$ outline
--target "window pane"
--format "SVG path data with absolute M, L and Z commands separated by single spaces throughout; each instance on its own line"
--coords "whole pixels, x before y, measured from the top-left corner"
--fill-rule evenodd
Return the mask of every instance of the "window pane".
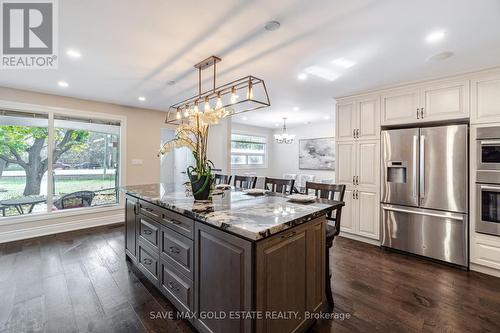
M 254 156 L 248 156 L 248 164 L 253 165 L 263 165 L 264 163 L 264 156 L 261 155 L 259 156 L 252 155 Z
M 118 203 L 117 189 L 119 179 L 118 175 L 119 153 L 119 127 L 95 123 L 81 122 L 73 120 L 55 120 L 53 167 L 54 178 L 53 185 L 53 209 L 57 210 L 114 204 Z
M 238 165 L 245 165 L 246 163 L 246 156 L 238 155 L 232 155 L 231 158 L 231 164 Z
M 46 115 L 4 111 L 0 111 L 0 218 L 38 212 L 46 212 L 47 178 L 47 154 L 48 132 L 48 120 Z
M 243 141 L 257 143 L 266 143 L 267 141 L 268 140 L 264 137 L 258 136 L 245 135 L 239 134 L 234 134 L 233 132 L 232 137 L 232 141 Z

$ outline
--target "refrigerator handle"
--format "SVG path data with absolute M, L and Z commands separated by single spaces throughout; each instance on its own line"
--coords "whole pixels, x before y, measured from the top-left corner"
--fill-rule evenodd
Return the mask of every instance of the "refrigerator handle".
M 419 183 L 420 198 L 423 199 L 425 198 L 425 136 L 421 134 L 420 139 L 420 185 Z
M 417 152 L 418 138 L 417 136 L 413 136 L 413 176 L 412 174 L 413 180 L 413 196 L 416 197 L 418 196 L 417 191 Z
M 441 218 L 445 218 L 454 220 L 463 221 L 465 217 L 461 216 L 449 216 L 451 215 L 445 213 L 431 212 L 417 211 L 408 209 L 392 207 L 388 207 L 382 206 L 382 209 L 388 211 L 398 212 L 412 214 L 427 216 Z

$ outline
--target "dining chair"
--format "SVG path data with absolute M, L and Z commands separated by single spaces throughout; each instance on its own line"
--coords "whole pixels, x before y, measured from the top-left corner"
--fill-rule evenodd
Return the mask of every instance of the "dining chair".
M 266 177 L 264 183 L 264 188 L 272 192 L 284 194 L 290 194 L 293 192 L 295 180 L 293 179 L 286 179 L 270 178 Z
M 235 188 L 242 189 L 254 189 L 257 181 L 257 177 L 251 176 L 243 176 L 235 175 L 234 178 L 234 184 Z
M 306 190 L 305 189 L 306 182 L 314 182 L 316 176 L 314 175 L 299 174 L 298 177 L 298 181 L 295 186 L 297 188 L 297 192 L 302 193 Z
M 296 181 L 297 179 L 297 174 L 288 173 L 284 173 L 282 177 L 284 179 L 292 179 Z
M 333 310 L 334 304 L 333 295 L 331 289 L 331 278 L 332 276 L 330 264 L 330 249 L 332 248 L 335 237 L 339 235 L 340 229 L 342 207 L 335 210 L 335 218 L 332 211 L 327 214 L 326 239 L 326 254 L 325 258 L 326 262 L 325 265 L 327 269 L 325 271 L 325 290 L 328 304 Z M 326 184 L 322 183 L 306 182 L 306 194 L 309 194 L 310 191 L 314 191 L 314 195 L 319 198 L 330 200 L 343 201 L 346 188 L 346 185 L 342 184 Z
M 219 174 L 215 174 L 215 185 L 224 184 L 230 184 L 232 176 L 230 175 Z

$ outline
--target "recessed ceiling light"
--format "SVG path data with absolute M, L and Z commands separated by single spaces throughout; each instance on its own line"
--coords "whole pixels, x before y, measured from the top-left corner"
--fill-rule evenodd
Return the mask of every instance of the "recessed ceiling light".
M 77 59 L 81 57 L 81 53 L 79 51 L 72 49 L 68 49 L 70 50 L 67 50 L 66 54 L 71 57 Z
M 249 119 L 246 117 L 242 117 L 242 121 L 243 120 L 245 121 Z
M 306 80 L 308 77 L 306 73 L 301 73 L 296 77 L 300 80 Z
M 442 40 L 445 36 L 445 31 L 443 30 L 437 30 L 428 34 L 425 39 L 427 43 L 435 43 Z
M 431 56 L 426 59 L 428 61 L 441 61 L 449 58 L 454 55 L 454 53 L 450 51 L 445 51 Z
M 275 123 L 275 127 L 279 127 L 279 123 Z
M 57 83 L 59 87 L 65 88 L 69 86 L 69 84 L 65 81 L 58 81 L 58 83 Z
M 265 24 L 265 29 L 268 31 L 275 31 L 279 29 L 280 27 L 280 22 L 276 21 L 270 21 Z
M 142 102 L 145 101 L 146 101 L 146 97 L 142 96 L 140 96 L 139 95 L 138 100 Z
M 294 108 L 293 106 L 293 111 L 298 111 L 301 109 L 297 106 L 295 106 Z
M 334 72 L 327 68 L 318 66 L 311 66 L 304 69 L 304 71 L 308 74 L 330 81 L 334 81 L 340 76 L 338 73 Z
M 333 59 L 332 64 L 333 64 L 340 67 L 346 68 L 346 69 L 354 66 L 355 64 L 356 66 L 356 62 L 353 61 L 345 58 L 338 58 L 334 60 Z

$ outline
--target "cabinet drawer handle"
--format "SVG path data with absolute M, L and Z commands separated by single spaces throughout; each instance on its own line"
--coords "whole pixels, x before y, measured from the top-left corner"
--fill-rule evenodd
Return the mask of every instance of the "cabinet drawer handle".
M 164 214 L 162 218 L 165 222 L 172 224 L 179 225 L 180 225 L 183 223 L 181 222 L 167 218 Z
M 420 110 L 421 109 L 417 108 L 417 119 L 419 119 L 419 118 L 420 112 L 419 114 Z
M 168 287 L 173 290 L 177 292 L 179 291 L 179 288 L 177 287 L 175 287 L 174 283 L 171 281 L 168 282 Z
M 143 232 L 145 233 L 143 234 L 150 235 L 152 234 L 152 231 L 149 229 L 145 229 Z
M 180 251 L 178 248 L 171 246 L 169 248 L 169 252 L 177 254 L 181 252 Z
M 293 231 L 285 235 L 282 235 L 281 238 L 286 239 L 284 238 L 289 238 L 293 237 L 296 233 L 297 232 Z
M 147 265 L 151 265 L 153 261 L 152 260 L 152 259 L 147 258 L 142 261 Z

